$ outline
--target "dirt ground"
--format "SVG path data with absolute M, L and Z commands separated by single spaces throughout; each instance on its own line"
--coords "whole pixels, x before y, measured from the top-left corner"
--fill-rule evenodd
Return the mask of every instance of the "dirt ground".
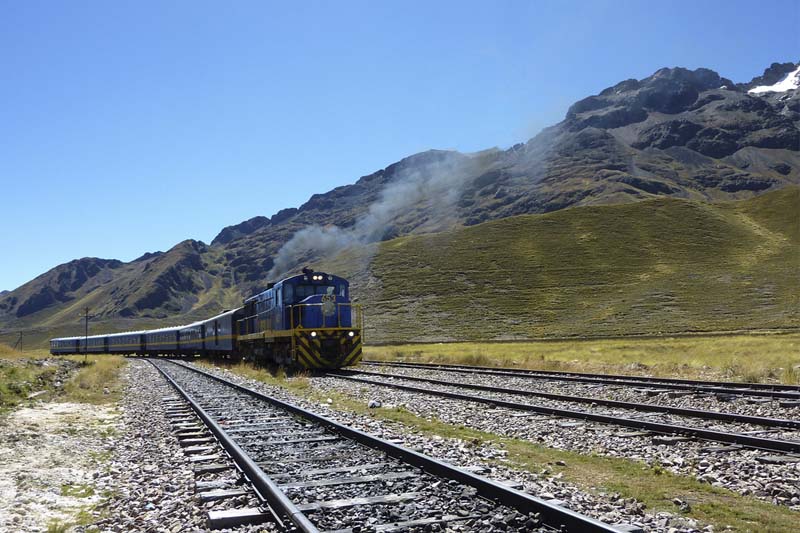
M 49 526 L 93 520 L 92 507 L 102 498 L 92 481 L 110 455 L 119 415 L 116 408 L 73 403 L 37 402 L 15 410 L 0 418 L 0 533 L 47 531 Z

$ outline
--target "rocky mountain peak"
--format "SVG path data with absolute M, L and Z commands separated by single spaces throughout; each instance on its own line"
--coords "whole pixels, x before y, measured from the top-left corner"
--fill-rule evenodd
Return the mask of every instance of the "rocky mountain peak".
M 148 260 L 156 258 L 164 254 L 164 252 L 158 251 L 154 252 L 147 252 L 145 253 L 141 256 L 133 260 L 132 262 L 137 262 L 148 261 Z
M 630 79 L 601 91 L 598 95 L 586 97 L 569 108 L 566 119 L 568 128 L 573 131 L 578 131 L 586 127 L 617 128 L 644 121 L 650 112 L 658 112 L 668 114 L 676 114 L 689 110 L 697 101 L 701 92 L 712 90 L 724 87 L 732 88 L 734 83 L 709 69 L 701 68 L 694 70 L 678 67 L 660 69 L 650 76 L 641 80 Z
M 256 216 L 241 223 L 223 228 L 217 236 L 212 240 L 211 244 L 216 245 L 225 244 L 234 240 L 253 233 L 258 230 L 270 224 L 271 222 L 270 218 L 263 216 Z
M 731 80 L 722 77 L 713 70 L 705 68 L 700 68 L 693 70 L 680 67 L 664 68 L 658 70 L 651 76 L 642 80 L 642 85 L 646 87 L 651 87 L 661 85 L 668 85 L 673 88 L 677 88 L 683 85 L 689 86 L 698 91 L 702 91 L 719 88 L 724 85 L 733 86 Z

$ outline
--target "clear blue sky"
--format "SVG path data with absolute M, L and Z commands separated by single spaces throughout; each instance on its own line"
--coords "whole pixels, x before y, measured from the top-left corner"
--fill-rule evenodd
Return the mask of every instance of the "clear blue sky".
M 800 1 L 746 1 L 426 2 L 395 1 L 335 2 L 70 1 L 2 0 L 0 4 L 0 224 L 0 289 L 12 289 L 60 263 L 85 255 L 130 260 L 147 251 L 164 250 L 189 237 L 209 242 L 222 227 L 303 203 L 309 196 L 355 180 L 412 153 L 432 148 L 471 151 L 525 141 L 545 126 L 560 121 L 570 103 L 629 77 L 643 78 L 663 66 L 709 67 L 736 81 L 748 81 L 774 61 L 800 60 Z

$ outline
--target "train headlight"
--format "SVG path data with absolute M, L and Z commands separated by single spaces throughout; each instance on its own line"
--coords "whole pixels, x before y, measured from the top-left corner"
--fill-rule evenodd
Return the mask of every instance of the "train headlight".
M 310 333 L 311 337 L 315 337 L 317 336 L 317 332 L 315 331 L 313 331 Z
M 355 333 L 356 332 L 351 331 L 347 333 L 349 337 L 354 337 Z

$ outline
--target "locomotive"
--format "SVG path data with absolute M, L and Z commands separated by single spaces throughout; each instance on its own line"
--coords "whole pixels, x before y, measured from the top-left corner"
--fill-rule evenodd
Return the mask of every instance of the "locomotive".
M 361 306 L 351 302 L 349 282 L 341 277 L 304 268 L 302 273 L 268 285 L 265 290 L 245 300 L 243 306 L 188 325 L 123 333 L 50 339 L 51 354 L 104 353 L 131 355 L 212 355 L 302 369 L 333 369 L 358 364 L 362 358 L 363 316 Z

